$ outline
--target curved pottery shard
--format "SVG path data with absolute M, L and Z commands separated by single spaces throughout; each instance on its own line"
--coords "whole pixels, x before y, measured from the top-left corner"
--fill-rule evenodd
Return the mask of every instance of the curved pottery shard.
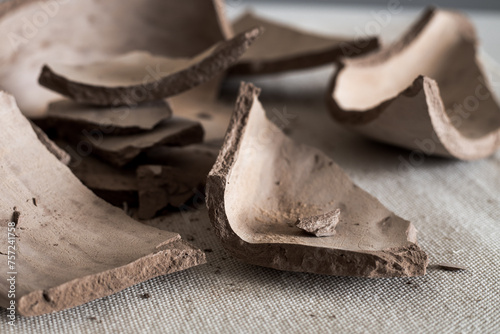
M 381 51 L 361 58 L 344 60 L 334 75 L 328 101 L 333 117 L 347 127 L 366 136 L 380 141 L 425 153 L 467 160 L 483 158 L 495 152 L 500 145 L 500 107 L 489 87 L 480 64 L 476 57 L 476 38 L 473 26 L 463 15 L 454 12 L 430 9 L 413 26 L 400 41 Z
M 180 118 L 175 117 L 163 123 L 149 132 L 129 135 L 115 136 L 105 136 L 100 140 L 94 141 L 88 137 L 82 136 L 82 140 L 88 140 L 92 142 L 93 148 L 92 153 L 117 166 L 123 166 L 135 159 L 139 154 L 147 149 L 162 146 L 183 146 L 191 144 L 198 143 L 203 141 L 203 129 L 200 123 Z
M 258 98 L 259 90 L 250 84 L 243 84 L 221 152 L 207 180 L 207 203 L 211 221 L 224 246 L 235 256 L 249 263 L 284 270 L 346 276 L 384 277 L 424 275 L 428 261 L 427 256 L 417 245 L 416 231 L 413 225 L 390 212 L 376 199 L 353 184 L 345 173 L 330 159 L 317 149 L 295 143 L 267 118 Z M 295 226 L 298 219 L 316 216 L 338 211 L 334 235 L 317 238 Z
M 358 56 L 378 48 L 378 40 L 374 38 L 357 40 L 331 36 L 322 36 L 303 31 L 258 17 L 250 13 L 246 13 L 233 24 L 234 32 L 241 32 L 260 25 L 265 29 L 263 35 L 249 49 L 241 58 L 235 66 L 230 69 L 232 74 L 263 74 L 308 68 L 331 63 L 341 57 Z
M 230 27 L 223 14 L 223 0 L 142 0 L 126 1 L 118 0 L 96 1 L 78 0 L 62 1 L 26 0 L 13 0 L 0 2 L 0 88 L 12 93 L 16 98 L 21 110 L 28 116 L 42 116 L 49 102 L 60 98 L 59 95 L 39 86 L 37 79 L 43 64 L 57 61 L 63 63 L 84 65 L 101 61 L 136 50 L 143 50 L 159 56 L 172 57 L 192 57 L 218 42 L 231 37 Z
M 170 58 L 154 56 L 147 52 L 132 52 L 106 61 L 83 66 L 79 65 L 49 64 L 43 67 L 39 80 L 40 84 L 80 103 L 104 106 L 134 105 L 145 102 L 153 101 L 169 97 L 183 92 L 208 81 L 225 70 L 241 56 L 261 33 L 260 28 L 254 28 L 242 33 L 227 41 L 221 42 L 190 59 L 182 58 Z
M 129 134 L 148 131 L 153 129 L 162 122 L 172 117 L 172 111 L 169 105 L 163 101 L 158 101 L 147 103 L 132 107 L 94 107 L 81 104 L 68 100 L 62 100 L 50 104 L 48 108 L 46 118 L 42 121 L 49 126 L 72 128 L 76 131 L 81 131 L 85 130 L 90 131 L 99 130 L 107 134 Z
M 0 143 L 2 150 L 0 157 L 0 188 L 3 192 L 0 198 L 0 223 L 4 228 L 11 227 L 9 238 L 0 238 L 0 306 L 6 307 L 10 306 L 8 272 L 17 271 L 16 285 L 17 311 L 26 316 L 34 316 L 70 308 L 113 293 L 153 277 L 185 269 L 205 262 L 204 254 L 181 240 L 179 235 L 143 225 L 131 219 L 118 209 L 98 198 L 88 189 L 82 185 L 66 166 L 59 162 L 38 140 L 29 123 L 20 113 L 12 97 L 0 92 L 0 112 L 5 125 L 0 133 Z M 7 258 L 12 242 L 15 243 L 16 257 L 15 268 L 8 268 Z

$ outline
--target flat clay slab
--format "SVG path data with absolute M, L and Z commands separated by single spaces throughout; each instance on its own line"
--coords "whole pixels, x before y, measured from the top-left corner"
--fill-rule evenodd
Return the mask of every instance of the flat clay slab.
M 295 143 L 267 118 L 264 110 L 258 99 L 259 89 L 250 84 L 242 84 L 234 113 L 221 151 L 207 181 L 207 203 L 210 219 L 224 247 L 234 256 L 252 264 L 284 270 L 343 276 L 384 277 L 424 276 L 428 262 L 427 254 L 417 245 L 417 231 L 411 223 L 397 216 L 386 208 L 376 199 L 355 185 L 343 171 L 329 158 L 317 149 Z M 320 238 L 309 234 L 295 226 L 297 219 L 316 216 L 340 210 L 334 235 Z
M 154 217 L 158 211 L 168 206 L 179 207 L 198 192 L 202 191 L 206 183 L 207 176 L 217 157 L 219 147 L 206 144 L 198 144 L 180 148 L 172 147 L 160 147 L 150 150 L 144 154 L 141 160 L 141 164 L 146 162 L 150 164 L 137 167 L 137 181 L 139 192 L 139 204 L 138 217 L 141 219 L 150 219 Z
M 106 134 L 129 134 L 147 131 L 154 128 L 160 123 L 172 117 L 172 111 L 169 105 L 164 101 L 157 101 L 143 104 L 133 107 L 95 107 L 76 103 L 70 100 L 62 100 L 50 104 L 44 122 L 50 126 L 61 127 L 71 127 L 77 131 L 88 130 L 86 131 L 99 130 Z
M 333 77 L 328 97 L 328 102 L 332 115 L 337 121 L 356 132 L 379 141 L 406 148 L 421 154 L 442 156 L 468 160 L 484 158 L 494 153 L 500 145 L 500 106 L 490 87 L 481 65 L 477 58 L 477 38 L 473 26 L 469 20 L 459 13 L 443 10 L 429 9 L 398 42 L 378 52 L 360 58 L 342 60 Z
M 371 38 L 355 40 L 347 38 L 331 36 L 323 36 L 304 31 L 259 17 L 251 13 L 246 13 L 233 24 L 234 31 L 238 33 L 257 26 L 261 26 L 265 29 L 263 34 L 230 70 L 230 74 L 267 74 L 308 68 L 332 63 L 341 57 L 351 56 L 355 57 L 377 49 L 379 45 L 377 38 Z
M 15 230 L 10 240 L 14 240 L 15 248 L 9 243 L 7 236 L 0 239 L 0 307 L 10 306 L 8 273 L 13 271 L 7 264 L 7 254 L 15 250 L 16 294 L 16 311 L 25 316 L 35 316 L 70 308 L 111 294 L 148 279 L 188 268 L 205 262 L 204 254 L 181 240 L 178 234 L 146 226 L 131 219 L 120 210 L 98 198 L 77 179 L 66 166 L 50 153 L 38 139 L 26 118 L 22 116 L 12 96 L 0 92 L 0 113 L 6 125 L 0 133 L 0 144 L 2 148 L 0 175 L 0 185 L 3 193 L 0 197 L 0 223 L 6 230 L 9 223 L 15 221 Z
M 197 122 L 184 119 L 178 117 L 174 117 L 162 123 L 154 129 L 148 132 L 128 135 L 119 135 L 115 136 L 104 135 L 101 131 L 96 131 L 89 133 L 76 133 L 70 132 L 60 129 L 60 134 L 64 137 L 71 141 L 79 144 L 86 152 L 90 151 L 91 153 L 112 164 L 119 167 L 126 165 L 137 157 L 142 152 L 153 147 L 164 146 L 185 146 L 191 144 L 202 142 L 204 133 L 201 125 Z
M 176 95 L 208 81 L 224 71 L 231 65 L 235 63 L 261 33 L 260 28 L 253 28 L 239 34 L 229 40 L 220 42 L 201 53 L 191 58 L 168 58 L 161 56 L 155 56 L 145 51 L 136 51 L 97 63 L 86 65 L 70 65 L 59 63 L 50 63 L 44 66 L 38 81 L 41 85 L 81 103 L 103 106 L 121 106 L 126 105 L 133 106 L 145 102 L 154 101 Z
M 60 1 L 51 5 L 53 11 L 57 11 L 57 15 L 52 15 L 43 29 L 32 28 L 38 30 L 36 34 L 25 35 L 26 19 L 33 23 L 33 15 L 40 12 L 40 6 L 46 0 L 17 0 L 0 2 L 0 89 L 11 92 L 16 98 L 22 112 L 31 117 L 42 117 L 49 102 L 60 99 L 60 95 L 41 87 L 37 81 L 43 64 L 57 61 L 63 63 L 84 65 L 101 61 L 136 50 L 144 50 L 156 55 L 174 58 L 181 57 L 192 57 L 220 41 L 226 40 L 232 36 L 231 28 L 224 15 L 224 2 L 220 0 L 139 0 L 129 1 L 117 0 L 95 1 L 80 0 Z

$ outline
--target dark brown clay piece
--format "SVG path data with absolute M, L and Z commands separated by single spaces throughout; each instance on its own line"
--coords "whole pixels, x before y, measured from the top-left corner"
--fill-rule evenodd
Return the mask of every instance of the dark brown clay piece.
M 50 104 L 44 122 L 48 127 L 60 127 L 71 128 L 75 131 L 91 131 L 98 130 L 106 134 L 112 134 L 119 135 L 130 134 L 152 130 L 160 123 L 172 117 L 172 111 L 168 104 L 163 101 L 159 101 L 142 104 L 134 107 L 96 107 L 84 105 L 68 100 L 62 100 Z
M 0 134 L 0 144 L 3 151 L 0 172 L 0 183 L 3 194 L 0 198 L 0 220 L 5 227 L 12 219 L 13 211 L 21 212 L 15 232 L 17 278 L 16 283 L 16 311 L 25 316 L 35 316 L 70 308 L 114 293 L 151 278 L 185 269 L 205 262 L 204 254 L 181 240 L 178 234 L 161 230 L 138 223 L 127 216 L 120 210 L 98 198 L 78 180 L 64 164 L 47 151 L 17 107 L 13 97 L 0 92 L 0 113 L 5 124 Z M 0 306 L 7 307 L 11 304 L 8 298 L 9 285 L 7 260 L 0 261 Z M 0 238 L 0 252 L 7 255 L 9 243 L 7 238 Z M 31 201 L 37 198 L 36 205 Z
M 100 131 L 85 132 L 77 133 L 63 129 L 59 129 L 62 136 L 73 142 L 84 146 L 82 143 L 91 148 L 91 153 L 108 162 L 115 166 L 121 167 L 129 163 L 137 157 L 141 152 L 155 147 L 164 146 L 184 146 L 196 143 L 202 142 L 204 133 L 200 123 L 184 119 L 177 117 L 173 117 L 155 128 L 149 132 L 127 135 L 105 135 Z
M 179 207 L 183 205 L 188 199 L 194 196 L 202 190 L 205 185 L 207 176 L 217 157 L 218 148 L 205 144 L 198 144 L 180 148 L 168 147 L 159 147 L 146 152 L 145 156 L 140 160 L 141 164 L 147 161 L 157 165 L 147 165 L 139 166 L 137 170 L 137 180 L 139 191 L 139 204 L 138 217 L 141 219 L 152 219 L 158 211 L 168 206 Z
M 480 62 L 477 58 L 477 38 L 472 23 L 463 15 L 452 11 L 429 9 L 398 42 L 379 51 L 359 58 L 342 60 L 334 74 L 327 99 L 332 114 L 335 120 L 352 130 L 373 139 L 426 154 L 469 160 L 484 158 L 494 153 L 500 146 L 500 105 L 490 88 Z
M 169 58 L 158 56 L 142 51 L 133 52 L 101 62 L 87 65 L 70 65 L 49 63 L 43 67 L 39 80 L 41 85 L 72 99 L 79 103 L 103 106 L 133 106 L 146 102 L 154 101 L 176 95 L 207 82 L 224 71 L 238 59 L 261 34 L 261 28 L 254 28 L 239 34 L 229 40 L 220 42 L 201 53 L 191 58 Z
M 263 34 L 230 70 L 230 74 L 267 74 L 308 68 L 332 63 L 341 57 L 358 56 L 377 49 L 379 45 L 377 38 L 371 38 L 355 40 L 346 38 L 331 36 L 323 36 L 304 31 L 259 17 L 251 13 L 246 13 L 233 24 L 234 31 L 238 33 L 257 26 L 261 26 L 265 29 Z
M 137 0 L 125 2 L 121 0 L 91 1 L 84 0 L 60 1 L 46 5 L 44 0 L 15 0 L 0 2 L 0 88 L 13 94 L 17 100 L 22 112 L 31 117 L 42 117 L 49 102 L 60 99 L 60 95 L 41 87 L 37 81 L 43 64 L 52 62 L 56 59 L 62 63 L 84 65 L 102 61 L 137 50 L 143 50 L 155 55 L 173 58 L 181 57 L 190 58 L 217 43 L 232 37 L 231 28 L 224 15 L 224 2 L 220 0 Z M 35 34 L 26 35 L 25 31 L 26 21 L 33 22 L 39 17 L 47 15 L 50 19 L 47 24 Z
M 208 177 L 207 184 L 207 203 L 210 219 L 221 242 L 230 253 L 248 263 L 284 270 L 343 276 L 388 277 L 418 276 L 425 274 L 428 261 L 427 254 L 417 245 L 417 231 L 411 223 L 397 216 L 386 208 L 376 199 L 355 185 L 333 161 L 317 149 L 296 143 L 285 135 L 275 124 L 270 121 L 258 99 L 259 89 L 250 84 L 242 84 L 234 113 L 218 158 Z M 341 209 L 342 218 L 336 227 L 336 235 L 313 239 L 295 226 L 296 219 L 318 215 Z

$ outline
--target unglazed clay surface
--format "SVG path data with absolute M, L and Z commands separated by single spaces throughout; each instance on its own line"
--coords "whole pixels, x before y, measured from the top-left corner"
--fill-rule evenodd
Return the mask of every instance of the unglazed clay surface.
M 376 277 L 407 276 L 424 275 L 428 257 L 417 245 L 416 229 L 413 225 L 392 213 L 373 197 L 352 183 L 345 173 L 329 158 L 317 149 L 295 143 L 268 119 L 258 99 L 259 90 L 250 84 L 242 84 L 239 98 L 222 148 L 217 161 L 209 175 L 207 183 L 207 203 L 211 220 L 224 246 L 236 256 L 250 263 L 284 270 L 301 271 L 334 275 L 346 275 Z M 335 229 L 335 235 L 321 238 L 310 236 L 295 226 L 296 220 L 338 210 L 339 221 Z
M 346 59 L 341 62 L 333 78 L 328 98 L 328 103 L 335 119 L 351 129 L 373 139 L 429 154 L 468 160 L 483 158 L 494 153 L 500 145 L 500 106 L 490 87 L 481 65 L 477 58 L 477 40 L 473 25 L 461 14 L 449 11 L 429 9 L 398 42 L 378 52 L 356 59 Z
M 242 32 L 248 29 L 260 26 L 264 28 L 264 34 L 249 49 L 241 58 L 236 65 L 232 67 L 230 72 L 234 74 L 264 74 L 308 68 L 331 63 L 342 57 L 359 56 L 378 48 L 378 40 L 374 38 L 360 39 L 356 40 L 337 36 L 323 36 L 301 30 L 256 16 L 251 13 L 246 13 L 234 23 L 234 32 Z
M 219 0 L 140 0 L 128 1 L 116 0 L 98 1 L 74 0 L 53 2 L 48 7 L 43 0 L 13 0 L 0 3 L 0 88 L 14 94 L 22 112 L 31 117 L 43 116 L 48 103 L 60 99 L 59 95 L 39 86 L 37 79 L 44 64 L 56 61 L 68 64 L 83 65 L 101 61 L 136 50 L 148 51 L 152 54 L 167 57 L 192 57 L 218 42 L 232 37 L 231 25 L 225 21 L 223 1 Z M 41 25 L 35 19 L 40 17 L 45 18 L 46 24 Z
M 254 28 L 241 33 L 229 40 L 220 42 L 201 53 L 191 58 L 168 58 L 161 56 L 156 56 L 144 51 L 136 51 L 101 62 L 85 65 L 68 65 L 59 63 L 44 65 L 39 80 L 40 84 L 80 103 L 103 106 L 133 106 L 141 103 L 154 101 L 172 96 L 183 92 L 207 82 L 224 71 L 241 56 L 261 33 L 260 28 Z
M 178 234 L 146 226 L 131 219 L 122 211 L 99 199 L 76 178 L 67 167 L 51 154 L 39 140 L 27 120 L 19 111 L 12 96 L 0 92 L 0 113 L 5 124 L 0 134 L 0 143 L 2 150 L 0 157 L 0 187 L 3 193 L 0 197 L 0 224 L 6 228 L 10 222 L 16 221 L 14 248 L 4 237 L 0 241 L 0 306 L 9 306 L 7 273 L 12 271 L 7 266 L 7 254 L 14 249 L 16 254 L 16 269 L 17 273 L 16 288 L 17 311 L 26 316 L 34 316 L 70 308 L 98 298 L 106 296 L 150 278 L 184 269 L 205 262 L 204 254 L 181 240 Z

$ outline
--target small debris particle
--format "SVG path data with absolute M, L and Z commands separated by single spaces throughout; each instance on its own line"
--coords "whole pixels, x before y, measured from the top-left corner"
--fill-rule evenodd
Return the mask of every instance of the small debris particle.
M 97 323 L 101 323 L 102 321 L 98 319 L 98 318 L 94 316 L 91 316 L 86 318 L 92 321 L 96 321 Z
M 467 268 L 459 265 L 457 265 L 446 263 L 441 263 L 434 266 L 438 269 L 439 269 L 447 271 L 463 271 L 467 270 Z
M 152 297 L 151 296 L 149 293 L 144 293 L 139 296 L 144 299 L 148 299 Z
M 213 250 L 209 248 L 205 249 L 204 248 L 204 252 L 210 253 L 214 251 Z
M 280 181 L 276 181 L 275 183 L 278 187 L 280 185 Z
M 32 198 L 32 199 L 34 206 L 37 206 L 37 202 L 36 198 Z
M 191 242 L 195 240 L 194 236 L 190 235 L 187 235 L 186 238 L 186 240 Z
M 341 211 L 340 209 L 336 209 L 336 210 L 320 215 L 309 217 L 300 218 L 296 221 L 295 226 L 305 231 L 318 237 L 332 236 L 336 233 L 335 229 L 337 225 L 340 221 Z

